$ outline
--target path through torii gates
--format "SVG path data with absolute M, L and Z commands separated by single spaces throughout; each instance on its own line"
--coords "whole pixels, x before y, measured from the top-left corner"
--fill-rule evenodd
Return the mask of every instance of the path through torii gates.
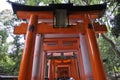
M 96 35 L 100 33 L 104 33 L 107 32 L 105 25 L 98 25 L 100 24 L 94 21 L 101 16 L 106 8 L 106 4 L 91 5 L 85 6 L 75 6 L 72 4 L 51 4 L 48 6 L 31 6 L 18 4 L 11 2 L 13 9 L 14 12 L 20 20 L 21 19 L 26 20 L 26 23 L 21 23 L 21 25 L 15 27 L 14 32 L 14 34 L 19 34 L 17 35 L 24 34 L 25 36 L 25 44 L 22 56 L 19 73 L 18 80 L 67 80 L 72 77 L 76 80 L 107 80 L 106 77 L 103 65 L 103 63 L 100 57 L 100 54 L 96 39 Z

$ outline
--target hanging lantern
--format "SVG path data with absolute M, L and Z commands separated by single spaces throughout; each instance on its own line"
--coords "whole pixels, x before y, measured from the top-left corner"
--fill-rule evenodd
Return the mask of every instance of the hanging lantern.
M 68 25 L 68 21 L 67 10 L 65 9 L 59 9 L 55 10 L 54 24 L 54 27 L 58 27 L 56 28 L 63 27 L 67 27 Z

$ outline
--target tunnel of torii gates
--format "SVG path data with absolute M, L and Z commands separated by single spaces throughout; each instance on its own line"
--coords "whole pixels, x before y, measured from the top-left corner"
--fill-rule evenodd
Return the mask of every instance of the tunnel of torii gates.
M 25 22 L 14 28 L 14 34 L 20 35 L 21 34 L 25 35 L 25 44 L 22 56 L 19 73 L 18 80 L 58 80 L 64 78 L 68 78 L 72 77 L 76 80 L 107 80 L 106 77 L 105 71 L 103 65 L 103 63 L 100 56 L 100 52 L 98 47 L 96 38 L 99 33 L 103 33 L 107 32 L 106 26 L 104 25 L 100 25 L 97 21 L 96 23 L 96 19 L 100 18 L 104 12 L 106 8 L 106 4 L 102 4 L 83 6 L 76 6 L 70 3 L 66 4 L 60 3 L 62 4 L 50 4 L 47 6 L 31 6 L 19 4 L 11 2 L 14 13 L 16 14 L 19 19 L 25 20 Z

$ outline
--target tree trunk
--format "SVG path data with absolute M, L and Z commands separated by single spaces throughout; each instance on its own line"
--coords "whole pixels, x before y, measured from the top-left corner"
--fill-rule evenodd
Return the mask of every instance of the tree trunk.
M 102 39 L 104 39 L 111 44 L 112 49 L 115 51 L 119 58 L 120 58 L 120 52 L 116 47 L 114 42 L 103 34 L 100 35 L 104 38 Z

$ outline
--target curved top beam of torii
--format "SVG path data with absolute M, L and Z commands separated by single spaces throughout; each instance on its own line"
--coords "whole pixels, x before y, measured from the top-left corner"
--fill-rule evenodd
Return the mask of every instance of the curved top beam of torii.
M 74 5 L 70 3 L 64 4 L 63 3 L 57 4 L 50 4 L 47 6 L 33 6 L 20 4 L 8 1 L 12 4 L 12 7 L 15 14 L 17 14 L 18 18 L 24 19 L 28 19 L 30 15 L 30 13 L 39 14 L 39 18 L 45 18 L 43 19 L 48 18 L 50 19 L 53 18 L 54 12 L 56 9 L 66 9 L 71 19 L 72 18 L 81 18 L 79 17 L 78 16 L 79 14 L 80 17 L 80 14 L 84 13 L 88 13 L 95 16 L 95 15 L 98 17 L 97 18 L 101 15 L 102 15 L 106 8 L 106 3 L 102 4 L 91 5 L 81 6 L 74 6 Z M 25 15 L 19 15 L 22 13 L 26 14 L 27 12 L 27 16 Z M 40 13 L 45 13 L 41 15 Z M 73 16 L 77 16 L 78 17 L 75 17 Z M 49 14 L 48 16 L 47 14 L 48 14 Z M 46 18 L 46 14 L 47 16 Z M 95 18 L 97 17 L 95 17 L 93 17 Z M 38 13 L 35 13 L 36 12 Z
M 18 11 L 53 11 L 57 9 L 65 9 L 70 12 L 73 12 L 78 11 L 76 12 L 81 11 L 92 11 L 101 10 L 102 11 L 106 9 L 106 3 L 102 4 L 91 5 L 81 6 L 75 6 L 71 3 L 63 4 L 64 3 L 54 4 L 49 4 L 49 6 L 36 6 L 24 5 L 12 2 L 10 2 L 12 5 L 14 13 L 16 13 Z

